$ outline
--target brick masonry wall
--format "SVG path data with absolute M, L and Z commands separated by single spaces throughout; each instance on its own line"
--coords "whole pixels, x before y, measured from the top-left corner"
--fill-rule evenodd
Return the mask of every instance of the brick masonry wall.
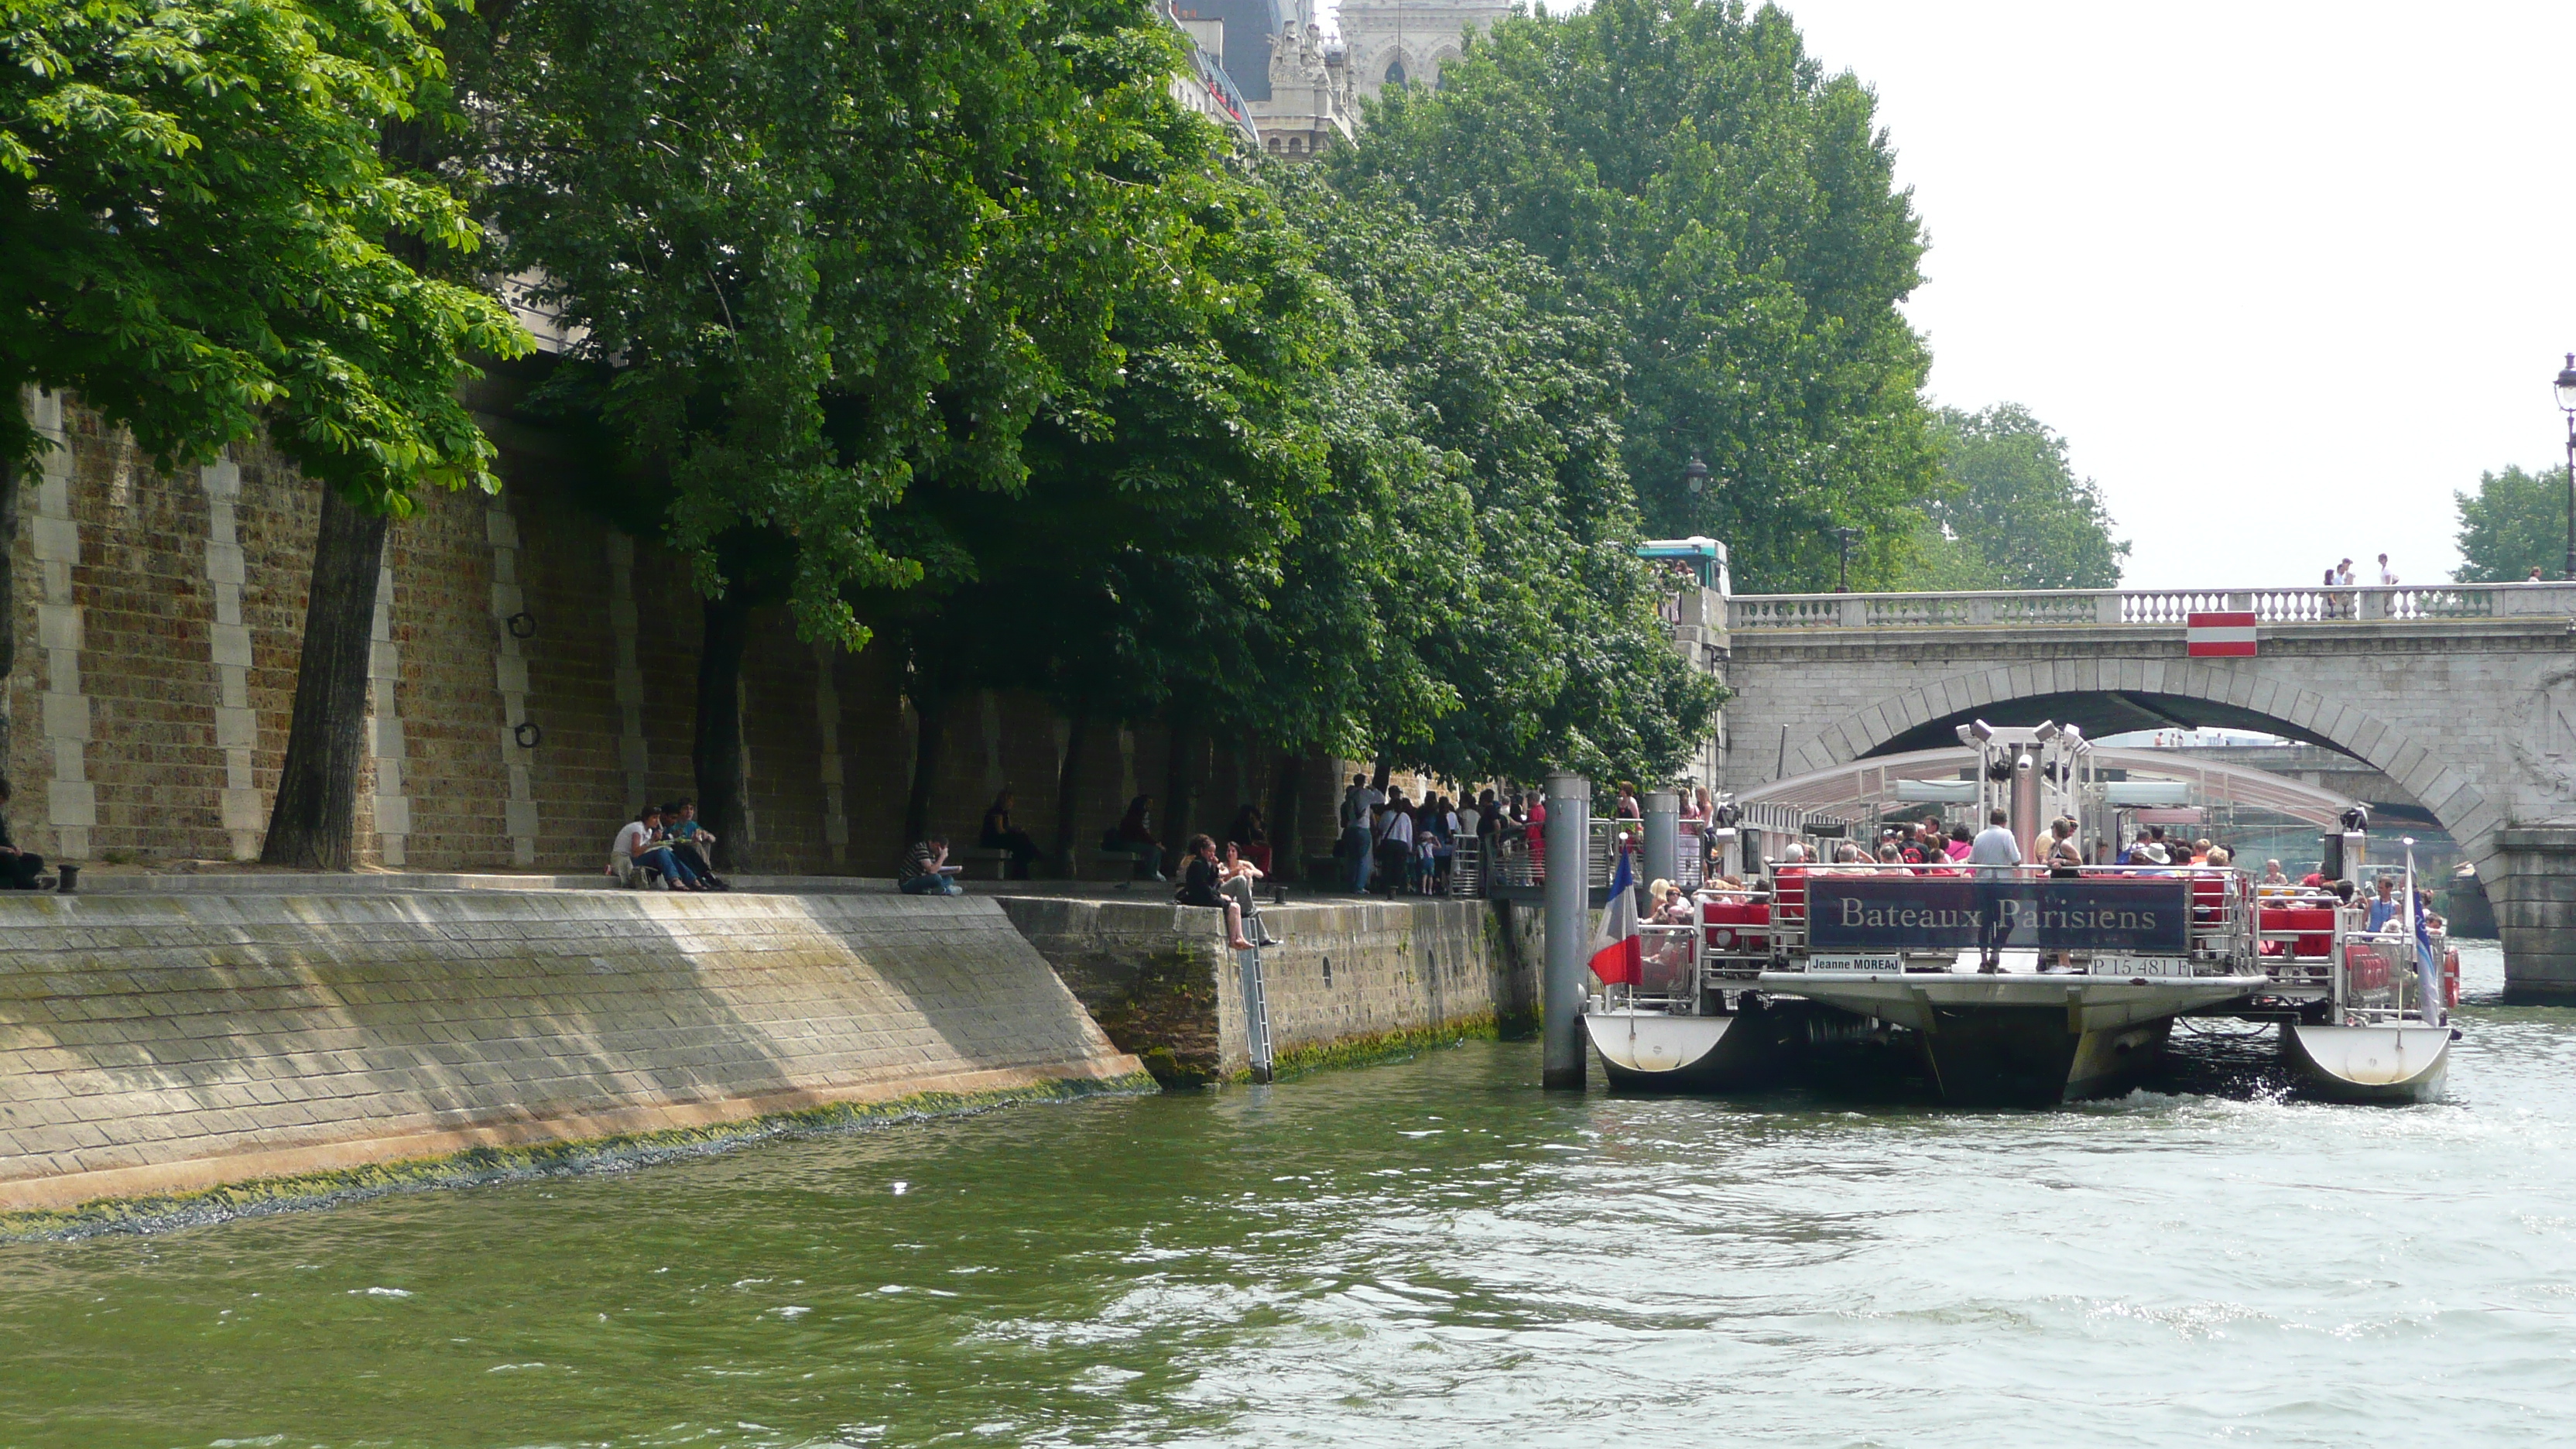
M 27 402 L 39 426 L 69 445 L 25 479 L 16 560 L 19 652 L 1 697 L 12 726 L 5 765 L 18 790 L 9 820 L 22 844 L 55 859 L 154 863 L 255 858 L 283 756 L 297 671 L 318 492 L 270 449 L 240 448 L 215 468 L 164 477 L 77 403 L 39 394 Z M 560 482 L 561 461 L 517 447 L 505 429 L 503 497 L 431 492 L 391 531 L 359 818 L 362 860 L 416 869 L 594 871 L 636 803 L 695 794 L 691 756 L 702 607 L 682 562 L 649 542 L 625 539 L 579 506 Z M 763 873 L 890 874 L 899 858 L 918 727 L 884 651 L 818 652 L 774 609 L 757 615 L 742 688 L 754 841 Z M 951 700 L 930 825 L 966 845 L 999 788 L 1017 792 L 1016 823 L 1051 848 L 1068 727 L 1036 696 L 975 693 Z M 1156 795 L 1156 827 L 1168 834 L 1167 743 L 1158 727 L 1100 721 L 1086 732 L 1074 832 L 1082 869 L 1101 873 L 1096 841 L 1138 791 Z M 1220 832 L 1244 800 L 1267 801 L 1275 755 L 1219 744 L 1198 761 L 1192 828 Z M 1302 812 L 1309 846 L 1329 846 L 1333 773 L 1317 763 Z
M 1535 1017 L 1539 956 L 1529 931 L 1536 912 L 1523 912 L 1518 923 L 1506 903 L 1426 899 L 1270 908 L 1264 924 L 1285 943 L 1262 952 L 1274 1052 L 1283 1059 L 1394 1033 Z M 1242 987 L 1232 954 L 1223 950 L 1217 911 L 1148 900 L 1104 901 L 1030 896 L 1002 898 L 1004 909 L 1122 1049 L 1146 1056 L 1150 1065 L 1216 1075 L 1240 1072 L 1248 1060 Z
M 320 896 L 192 894 L 0 897 L 0 1212 L 463 1151 L 467 1148 L 698 1126 L 831 1103 L 889 1100 L 931 1091 L 988 1092 L 1065 1080 L 1112 1081 L 1136 1075 L 994 902 L 859 895 L 682 897 L 622 892 L 478 891 Z

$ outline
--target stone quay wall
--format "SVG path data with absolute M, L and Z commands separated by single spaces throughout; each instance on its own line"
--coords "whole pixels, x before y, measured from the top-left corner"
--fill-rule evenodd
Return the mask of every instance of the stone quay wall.
M 976 1100 L 1151 1088 L 1136 1059 L 1117 1051 L 994 901 L 854 893 L 694 896 L 629 892 L 456 890 L 354 894 L 147 894 L 0 897 L 0 1215 L 503 1148 L 707 1130 L 773 1117 L 935 1098 Z
M 52 859 L 154 865 L 257 857 L 283 756 L 299 659 L 319 492 L 270 449 L 246 446 L 209 467 L 163 476 L 120 433 L 58 394 L 33 394 L 27 412 L 56 448 L 22 478 L 21 525 L 14 547 L 17 655 L 0 697 L 17 840 Z M 358 817 L 363 860 L 428 871 L 600 871 L 616 829 L 642 802 L 689 796 L 702 609 L 682 560 L 616 530 L 580 503 L 587 460 L 563 454 L 568 440 L 496 414 L 479 414 L 501 442 L 501 495 L 422 493 L 418 512 L 392 528 L 376 617 L 367 758 Z M 820 649 L 796 638 L 782 610 L 757 617 L 742 682 L 753 869 L 773 874 L 890 874 L 897 862 L 921 719 L 884 651 Z M 997 791 L 1017 791 L 1016 823 L 1049 847 L 1071 728 L 1036 697 L 979 691 L 946 702 L 930 824 L 966 846 Z M 1105 869 L 1090 849 L 1135 793 L 1165 794 L 1170 745 L 1160 727 L 1099 721 L 1085 733 L 1074 832 L 1084 873 Z M 1186 767 L 1198 796 L 1194 827 L 1220 832 L 1241 802 L 1267 803 L 1282 760 L 1275 750 L 1203 745 Z M 1315 758 L 1302 764 L 1304 843 L 1318 853 L 1331 844 L 1335 766 Z
M 1373 1050 L 1443 1035 L 1518 1029 L 1537 1017 L 1539 962 L 1535 912 L 1477 900 L 1403 899 L 1265 908 L 1264 924 L 1285 943 L 1262 952 L 1274 1055 L 1283 1066 L 1364 1055 Z M 1242 985 L 1232 953 L 1224 949 L 1220 912 L 1153 901 L 1107 901 L 1013 895 L 1000 904 L 1117 1044 L 1168 1082 L 1238 1076 L 1249 1063 Z

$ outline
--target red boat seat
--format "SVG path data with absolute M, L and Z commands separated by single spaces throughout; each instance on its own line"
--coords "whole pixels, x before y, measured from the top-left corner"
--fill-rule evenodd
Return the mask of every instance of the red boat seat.
M 2283 948 L 2295 959 L 2325 960 L 2331 958 L 2334 911 L 2330 908 L 2302 907 L 2273 907 L 2260 910 L 2259 928 L 2267 937 L 2286 932 L 2298 932 L 2290 941 L 2266 940 L 2263 948 L 2267 954 L 2279 954 Z
M 1771 919 L 1771 904 L 1762 902 L 1712 901 L 1701 906 L 1701 924 L 1708 949 L 1732 953 L 1768 951 L 1768 931 L 1747 928 L 1767 927 Z

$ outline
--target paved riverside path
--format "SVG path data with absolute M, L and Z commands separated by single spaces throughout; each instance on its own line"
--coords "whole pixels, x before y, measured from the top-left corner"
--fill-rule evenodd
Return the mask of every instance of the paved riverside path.
M 1877 755 L 1955 743 L 1954 727 L 1980 716 L 1995 724 L 2078 723 L 2091 735 L 2182 724 L 2259 729 L 2343 751 L 2393 779 L 2442 824 L 2481 870 L 2504 932 L 2509 990 L 2522 997 L 2576 1000 L 2576 584 L 2541 583 L 2387 588 L 1762 596 L 1712 596 L 1701 608 L 1735 697 L 1726 705 L 1722 783 L 1739 790 Z M 2207 610 L 2254 613 L 2259 651 L 2251 658 L 2188 658 L 2186 615 Z
M 937 1095 L 976 1098 L 1148 1085 L 1135 1058 L 1119 1053 L 993 901 L 850 893 L 693 895 L 558 889 L 386 889 L 327 894 L 270 881 L 268 890 L 215 892 L 198 880 L 182 891 L 0 896 L 0 1211 L 37 1209 L 469 1151 L 719 1126 L 773 1114 Z

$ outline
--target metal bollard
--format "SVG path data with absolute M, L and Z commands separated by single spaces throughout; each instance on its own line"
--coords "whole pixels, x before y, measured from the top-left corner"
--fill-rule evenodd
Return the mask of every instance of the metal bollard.
M 1550 774 L 1546 787 L 1543 984 L 1543 1086 L 1552 1089 L 1581 1089 L 1585 1085 L 1587 1066 L 1582 1014 L 1585 1006 L 1589 932 L 1589 820 L 1590 780 L 1576 774 Z

